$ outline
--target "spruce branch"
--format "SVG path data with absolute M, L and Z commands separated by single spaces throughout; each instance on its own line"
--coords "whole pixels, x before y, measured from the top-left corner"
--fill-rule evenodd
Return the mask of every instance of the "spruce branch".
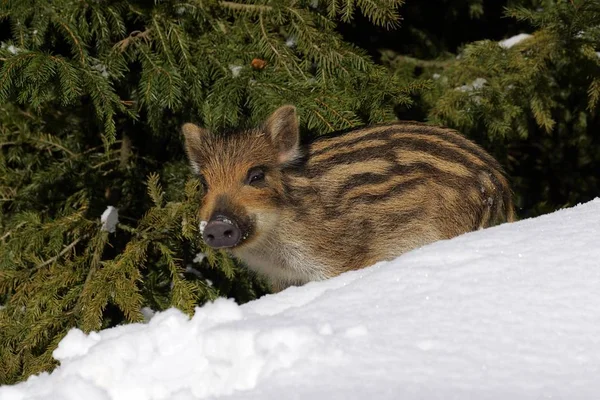
M 444 69 L 449 67 L 455 63 L 455 59 L 441 60 L 427 60 L 409 56 L 396 54 L 389 50 L 384 49 L 380 51 L 383 57 L 390 59 L 395 63 L 402 64 L 410 64 L 418 67 L 427 68 L 435 68 Z
M 597 105 L 600 100 L 600 78 L 594 78 L 588 89 L 588 95 L 589 99 L 587 108 L 590 112 L 594 111 Z
M 39 269 L 56 261 L 64 255 L 66 254 L 74 248 L 83 238 L 81 237 L 76 239 L 69 244 L 60 252 L 55 256 L 39 264 L 35 267 L 36 270 Z
M 77 157 L 78 155 L 65 147 L 59 143 L 55 140 L 52 140 L 50 135 L 48 135 L 47 138 L 41 138 L 43 137 L 35 138 L 34 141 L 40 143 L 47 144 L 60 150 L 66 153 L 70 156 L 73 157 Z
M 321 121 L 327 126 L 329 132 L 333 132 L 335 129 L 332 124 L 328 122 L 327 118 L 324 117 L 320 112 L 316 110 L 312 110 L 313 113 L 318 116 Z
M 78 298 L 77 303 L 75 309 L 81 312 L 84 307 L 84 295 L 89 289 L 90 282 L 96 271 L 101 264 L 101 258 L 104 251 L 105 246 L 108 241 L 108 232 L 102 230 L 98 236 L 94 240 L 96 242 L 91 250 L 92 254 L 90 261 L 90 266 L 84 282 L 83 283 L 81 292 Z
M 18 230 L 26 224 L 26 222 L 21 222 L 14 227 L 14 229 L 7 231 L 1 238 L 0 236 L 0 241 L 3 241 L 10 236 L 13 232 Z
M 274 9 L 270 6 L 266 5 L 246 4 L 239 3 L 228 1 L 219 1 L 219 4 L 224 7 L 232 10 L 257 13 L 268 12 Z
M 150 34 L 153 28 L 148 28 L 143 31 L 136 30 L 131 32 L 128 37 L 116 43 L 113 47 L 113 49 L 117 50 L 122 53 L 128 48 L 130 44 L 140 39 L 149 44 L 150 38 Z
M 58 19 L 56 22 L 68 35 L 70 37 L 73 44 L 78 53 L 79 61 L 83 64 L 85 61 L 85 51 L 81 42 L 77 35 L 67 22 Z
M 112 163 L 120 162 L 121 161 L 120 157 L 118 158 L 114 158 L 110 159 L 94 164 L 89 167 L 92 169 L 98 169 Z
M 174 59 L 169 45 L 163 32 L 163 28 L 158 22 L 157 18 L 153 18 L 152 21 L 154 32 L 156 32 L 156 37 L 161 46 L 162 52 L 165 56 L 168 63 L 172 66 L 176 64 Z
M 261 32 L 265 41 L 269 46 L 273 52 L 277 57 L 281 57 L 279 52 L 271 42 L 267 33 L 262 15 L 260 15 L 259 18 L 259 22 L 261 30 Z

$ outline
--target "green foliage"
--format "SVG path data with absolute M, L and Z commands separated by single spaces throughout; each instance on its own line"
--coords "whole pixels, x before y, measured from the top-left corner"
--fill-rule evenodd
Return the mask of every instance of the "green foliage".
M 195 180 L 187 181 L 180 201 L 167 201 L 157 175 L 149 175 L 148 190 L 153 203 L 144 215 L 131 226 L 121 222 L 117 235 L 101 230 L 97 212 L 92 212 L 90 182 L 99 182 L 119 159 L 114 157 L 117 151 L 77 151 L 71 140 L 63 141 L 42 131 L 44 127 L 36 118 L 13 107 L 2 109 L 2 127 L 3 147 L 7 148 L 2 157 L 0 185 L 4 189 L 1 219 L 3 229 L 0 238 L 0 292 L 4 305 L 0 313 L 1 351 L 2 366 L 0 378 L 4 383 L 46 369 L 52 365 L 51 352 L 69 327 L 77 326 L 87 331 L 108 327 L 123 320 L 140 322 L 142 306 L 160 309 L 175 306 L 190 313 L 198 302 L 215 298 L 220 293 L 203 279 L 184 279 L 183 261 L 191 255 L 205 250 L 197 240 L 199 185 Z M 218 266 L 223 255 L 211 254 L 210 265 Z M 108 306 L 118 308 L 119 314 L 105 312 Z
M 11 383 L 53 366 L 52 351 L 70 327 L 89 331 L 143 319 L 142 307 L 160 310 L 173 306 L 192 313 L 194 306 L 224 295 L 244 302 L 266 292 L 263 285 L 224 254 L 206 249 L 198 235 L 199 184 L 190 176 L 182 149 L 179 126 L 191 120 L 215 130 L 258 123 L 281 103 L 297 104 L 305 132 L 316 134 L 393 117 L 394 105 L 410 103 L 410 94 L 424 85 L 411 79 L 394 79 L 385 68 L 374 64 L 363 51 L 346 42 L 335 31 L 337 21 L 347 21 L 360 14 L 379 26 L 396 26 L 401 0 L 311 1 L 131 1 L 7 0 L 0 4 L 0 230 L 0 383 Z M 113 233 L 102 228 L 100 216 L 109 204 L 118 208 L 120 222 Z
M 600 128 L 598 106 L 600 95 L 600 3 L 592 0 L 554 1 L 524 1 L 506 10 L 506 15 L 516 21 L 527 24 L 534 35 L 509 48 L 502 47 L 497 41 L 483 40 L 466 45 L 457 56 L 449 55 L 433 60 L 420 60 L 384 52 L 384 61 L 401 76 L 412 76 L 417 68 L 423 69 L 420 79 L 434 82 L 434 88 L 424 94 L 420 109 L 430 122 L 456 128 L 493 152 L 507 169 L 512 181 L 521 218 L 537 215 L 592 199 L 600 193 L 600 177 L 597 172 L 600 164 L 600 142 L 597 133 Z
M 540 11 L 519 7 L 508 9 L 507 15 L 529 22 L 535 29 L 533 36 L 508 49 L 501 47 L 496 42 L 484 41 L 468 45 L 461 54 L 462 58 L 443 71 L 436 94 L 431 93 L 431 120 L 453 126 L 487 143 L 504 162 L 513 180 L 519 206 L 525 209 L 521 216 L 540 214 L 591 199 L 600 193 L 600 176 L 595 172 L 600 164 L 600 144 L 597 133 L 600 126 L 598 107 L 600 92 L 600 2 L 588 0 L 548 2 Z M 471 87 L 477 78 L 482 83 L 480 87 Z
M 369 62 L 361 51 L 346 43 L 333 30 L 336 24 L 332 18 L 351 19 L 357 9 L 379 25 L 394 25 L 398 19 L 397 8 L 402 1 L 339 1 L 319 2 L 315 8 L 308 2 L 285 1 L 271 2 L 263 1 L 239 3 L 224 1 L 190 2 L 162 1 L 151 7 L 144 2 L 122 1 L 107 4 L 96 2 L 49 2 L 31 0 L 8 3 L 0 13 L 9 18 L 13 34 L 12 41 L 5 41 L 0 90 L 0 101 L 11 99 L 38 109 L 44 104 L 58 100 L 62 106 L 73 104 L 84 96 L 91 101 L 96 118 L 105 124 L 99 128 L 108 145 L 116 138 L 115 118 L 119 115 L 139 116 L 143 112 L 152 129 L 159 132 L 166 112 L 189 116 L 210 127 L 236 127 L 244 120 L 255 123 L 275 104 L 293 101 L 306 115 L 308 129 L 329 130 L 338 127 L 347 127 L 365 119 L 374 121 L 391 116 L 390 98 L 397 102 L 409 102 L 407 95 L 415 87 L 387 79 L 385 70 Z M 365 80 L 379 85 L 375 95 L 362 99 L 347 96 L 348 91 L 362 91 Z M 250 66 L 254 58 L 267 62 L 264 69 Z M 330 124 L 327 114 L 338 117 Z M 387 105 L 387 113 L 379 111 Z

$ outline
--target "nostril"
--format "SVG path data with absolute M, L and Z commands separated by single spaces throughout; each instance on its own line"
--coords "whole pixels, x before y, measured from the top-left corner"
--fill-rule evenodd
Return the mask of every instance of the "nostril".
M 229 220 L 227 222 L 219 220 L 210 220 L 204 230 L 203 235 L 206 244 L 214 248 L 222 248 L 233 247 L 237 245 L 242 235 L 240 229 Z

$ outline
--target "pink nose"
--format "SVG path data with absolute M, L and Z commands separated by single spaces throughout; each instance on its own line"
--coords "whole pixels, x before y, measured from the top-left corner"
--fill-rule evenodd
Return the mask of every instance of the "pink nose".
M 237 245 L 241 237 L 241 230 L 235 225 L 220 219 L 216 219 L 209 222 L 204 228 L 203 237 L 206 244 L 213 248 L 228 248 Z

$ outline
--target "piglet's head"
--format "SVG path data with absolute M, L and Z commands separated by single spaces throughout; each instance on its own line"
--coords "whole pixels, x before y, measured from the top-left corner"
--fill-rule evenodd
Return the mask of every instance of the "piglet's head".
M 200 213 L 203 230 L 202 234 L 206 244 L 214 248 L 228 248 L 234 250 L 265 238 L 277 222 L 280 211 L 285 199 L 285 188 L 282 169 L 300 159 L 298 120 L 294 106 L 283 106 L 275 111 L 260 128 L 224 135 L 202 128 L 191 123 L 184 124 L 182 130 L 185 137 L 185 147 L 192 169 L 198 176 L 204 187 L 204 195 Z

